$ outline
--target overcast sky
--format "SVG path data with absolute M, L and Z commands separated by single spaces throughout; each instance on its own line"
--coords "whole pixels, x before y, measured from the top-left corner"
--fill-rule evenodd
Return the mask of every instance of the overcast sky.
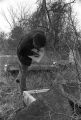
M 9 32 L 10 30 L 10 26 L 9 25 L 3 16 L 2 10 L 3 11 L 4 11 L 5 14 L 11 23 L 11 21 L 10 16 L 8 12 L 8 10 L 10 7 L 8 6 L 12 6 L 14 9 L 15 10 L 16 10 L 18 14 L 18 6 L 17 5 L 21 4 L 21 5 L 26 7 L 27 4 L 27 9 L 34 11 L 36 8 L 36 4 L 35 4 L 37 0 L 0 0 L 0 31 L 2 31 Z M 77 15 L 78 25 L 81 30 L 81 3 L 80 2 L 76 2 L 78 3 L 74 4 L 74 10 Z M 79 1 L 81 0 L 76 0 Z
M 36 1 L 37 0 L 0 0 L 0 31 L 2 31 L 9 32 L 10 30 L 10 26 L 6 20 L 3 16 L 3 10 L 5 14 L 11 23 L 10 13 L 9 15 L 8 8 L 9 10 L 11 6 L 14 10 L 15 12 L 16 10 L 18 14 L 19 10 L 18 12 L 18 5 L 21 6 L 27 7 L 25 8 L 32 11 L 34 11 L 36 8 L 36 3 L 35 5 Z

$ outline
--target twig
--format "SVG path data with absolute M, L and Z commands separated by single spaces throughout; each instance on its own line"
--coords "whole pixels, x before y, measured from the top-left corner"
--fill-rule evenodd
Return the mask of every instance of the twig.
M 67 5 L 75 2 L 77 0 L 73 0 L 73 1 L 66 4 Z

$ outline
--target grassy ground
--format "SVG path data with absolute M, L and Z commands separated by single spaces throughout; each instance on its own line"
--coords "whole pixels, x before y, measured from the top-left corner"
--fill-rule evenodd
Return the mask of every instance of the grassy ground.
M 51 120 L 74 120 L 74 118 L 72 118 L 73 112 L 68 102 L 68 98 L 70 98 L 75 101 L 76 99 L 78 102 L 79 98 L 79 90 L 77 82 L 77 76 L 75 68 L 71 65 L 66 65 L 68 66 L 63 65 L 59 65 L 55 67 L 53 71 L 53 69 L 47 70 L 32 70 L 28 72 L 27 77 L 27 86 L 28 90 L 33 89 L 37 89 L 48 88 L 52 89 L 49 92 L 41 94 L 39 94 L 35 97 L 41 97 L 48 102 L 50 107 L 51 107 L 52 111 L 51 116 Z M 22 101 L 22 97 L 20 93 L 20 89 L 18 84 L 16 84 L 15 80 L 16 76 L 6 76 L 3 69 L 4 68 L 3 65 L 1 65 L 0 70 L 0 117 L 5 119 L 6 120 L 12 120 L 13 116 L 15 115 L 15 111 L 18 109 L 23 107 Z

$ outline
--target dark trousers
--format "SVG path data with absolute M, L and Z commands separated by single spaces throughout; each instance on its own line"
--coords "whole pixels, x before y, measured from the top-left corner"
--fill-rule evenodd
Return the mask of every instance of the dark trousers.
M 21 81 L 20 82 L 20 85 L 21 93 L 24 93 L 22 92 L 27 90 L 26 85 L 26 79 L 28 68 L 29 67 L 25 65 L 21 65 L 21 67 L 18 75 L 16 79 L 17 80 Z

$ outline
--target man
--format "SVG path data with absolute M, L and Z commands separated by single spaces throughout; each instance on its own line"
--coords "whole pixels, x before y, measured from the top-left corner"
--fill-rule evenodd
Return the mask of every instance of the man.
M 21 76 L 21 82 L 20 84 L 22 94 L 24 90 L 25 92 L 26 88 L 26 80 L 27 70 L 30 65 L 31 65 L 32 61 L 39 63 L 43 57 L 44 55 L 44 48 L 46 44 L 46 37 L 44 31 L 40 30 L 35 30 L 31 32 L 24 36 L 21 41 L 20 41 L 18 46 L 17 49 L 17 55 L 19 60 L 21 64 L 21 71 L 23 72 L 18 75 Z M 17 76 L 17 80 L 18 82 L 18 78 Z

